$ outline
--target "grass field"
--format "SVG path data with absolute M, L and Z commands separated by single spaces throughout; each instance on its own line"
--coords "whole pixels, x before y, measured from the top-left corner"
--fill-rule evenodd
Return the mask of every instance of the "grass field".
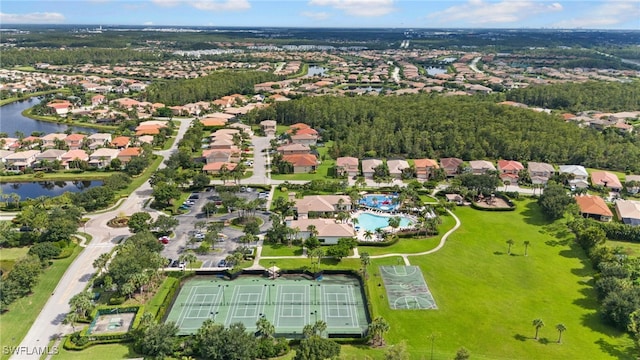
M 132 350 L 131 344 L 107 344 L 103 345 L 99 345 L 90 347 L 82 351 L 70 351 L 63 349 L 61 344 L 59 348 L 60 352 L 51 358 L 58 360 L 81 360 L 88 359 L 99 360 L 103 359 L 105 360 L 128 359 L 141 357 Z
M 526 201 L 518 203 L 518 210 L 513 212 L 484 212 L 466 208 L 457 209 L 457 214 L 462 222 L 462 227 L 450 237 L 445 247 L 436 254 L 410 258 L 411 264 L 421 266 L 427 284 L 434 296 L 439 309 L 435 311 L 412 311 L 390 310 L 385 298 L 384 288 L 376 285 L 378 266 L 388 263 L 388 259 L 374 259 L 369 270 L 373 280 L 369 284 L 375 313 L 383 316 L 392 325 L 387 340 L 392 344 L 406 338 L 413 358 L 429 357 L 431 350 L 430 336 L 434 334 L 434 359 L 450 359 L 461 346 L 467 347 L 474 359 L 633 359 L 633 351 L 631 339 L 625 334 L 600 323 L 595 294 L 591 286 L 593 272 L 582 250 L 573 244 L 563 225 L 546 223 L 534 203 Z M 531 323 L 536 318 L 542 318 L 546 325 L 540 332 L 541 341 L 533 341 L 534 329 Z M 562 322 L 568 330 L 563 334 L 563 344 L 556 344 L 557 332 L 554 326 Z M 513 256 L 506 255 L 507 249 L 505 241 L 511 238 L 516 242 L 512 250 Z M 529 256 L 523 256 L 523 240 L 530 240 Z
M 290 247 L 286 245 L 281 245 L 279 244 L 275 245 L 267 244 L 263 244 L 261 256 L 298 256 L 302 255 L 302 248 L 299 246 L 295 246 L 293 245 Z
M 20 299 L 9 306 L 9 311 L 0 315 L 0 334 L 4 334 L 0 338 L 0 346 L 18 346 L 20 342 L 26 334 L 40 312 L 33 309 L 42 309 L 49 298 L 66 270 L 83 248 L 77 246 L 70 257 L 64 259 L 56 260 L 53 263 L 41 276 L 31 295 Z M 2 353 L 0 359 L 8 359 L 10 355 Z
M 622 247 L 624 249 L 624 253 L 628 255 L 629 256 L 639 257 L 640 255 L 640 243 L 635 243 L 623 241 L 617 241 L 607 240 L 606 245 L 612 248 L 618 247 Z
M 326 154 L 330 148 L 333 144 L 333 142 L 329 140 L 324 146 L 316 148 L 319 154 L 318 160 L 321 162 L 317 168 L 315 173 L 291 174 L 272 174 L 272 179 L 277 180 L 301 180 L 330 179 L 334 179 L 330 172 L 335 165 L 335 160 Z
M 15 261 L 27 255 L 29 247 L 24 247 L 20 248 L 12 248 L 0 249 L 0 269 L 3 273 L 7 273 L 14 267 Z

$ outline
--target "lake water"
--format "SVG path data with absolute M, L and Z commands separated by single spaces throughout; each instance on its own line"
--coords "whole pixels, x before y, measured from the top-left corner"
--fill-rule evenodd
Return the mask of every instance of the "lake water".
M 324 76 L 324 75 L 327 70 L 326 68 L 314 65 L 312 65 L 308 67 L 308 71 L 306 75 L 307 77 L 320 76 Z
M 40 181 L 38 182 L 27 182 L 5 183 L 0 183 L 0 188 L 3 194 L 8 194 L 17 193 L 23 201 L 29 198 L 34 199 L 43 196 L 54 197 L 62 194 L 66 192 L 80 192 L 89 188 L 102 185 L 104 181 Z
M 5 132 L 11 137 L 15 137 L 15 132 L 19 131 L 28 136 L 35 131 L 42 132 L 46 134 L 51 133 L 63 133 L 69 126 L 54 123 L 39 121 L 25 117 L 21 113 L 26 109 L 37 105 L 41 100 L 37 98 L 31 98 L 24 101 L 16 102 L 0 107 L 0 132 Z M 88 133 L 96 133 L 95 129 L 79 127 L 71 127 L 76 131 L 80 131 Z
M 428 75 L 434 76 L 440 74 L 446 74 L 447 72 L 447 70 L 445 68 L 433 66 L 425 66 L 424 68 L 426 71 Z

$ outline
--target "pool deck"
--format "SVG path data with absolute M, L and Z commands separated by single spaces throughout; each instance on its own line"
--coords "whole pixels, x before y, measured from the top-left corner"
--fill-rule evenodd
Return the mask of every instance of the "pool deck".
M 372 239 L 367 239 L 365 236 L 366 229 L 360 227 L 359 229 L 355 229 L 355 227 L 351 220 L 351 219 L 356 218 L 360 215 L 365 213 L 383 217 L 387 217 L 390 218 L 396 216 L 401 216 L 409 219 L 414 223 L 418 222 L 415 216 L 403 213 L 392 213 L 379 210 L 372 210 L 369 209 L 365 210 L 357 210 L 351 214 L 351 218 L 347 221 L 349 225 L 354 226 L 356 237 L 358 241 L 373 242 L 379 242 L 385 240 L 381 238 L 374 232 Z M 388 232 L 393 232 L 393 228 L 389 226 L 382 228 L 383 231 Z M 412 225 L 407 227 L 399 227 L 396 231 L 415 228 Z

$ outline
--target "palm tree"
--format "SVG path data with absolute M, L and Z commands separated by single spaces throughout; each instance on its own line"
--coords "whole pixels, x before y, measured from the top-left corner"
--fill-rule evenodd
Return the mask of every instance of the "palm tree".
M 530 245 L 530 241 L 526 240 L 524 242 L 525 250 L 524 252 L 524 256 L 528 256 L 528 248 Z
M 256 323 L 257 332 L 261 333 L 262 338 L 272 338 L 275 333 L 275 329 L 274 325 L 269 322 L 265 317 L 260 317 Z
M 316 236 L 318 235 L 318 231 L 315 225 L 308 225 L 307 230 L 310 234 L 310 236 Z
M 511 255 L 511 248 L 514 244 L 515 243 L 513 239 L 510 239 L 505 242 L 508 244 L 508 254 Z
M 567 330 L 566 329 L 565 325 L 561 323 L 560 323 L 555 326 L 557 327 L 555 327 L 559 334 L 559 336 L 557 342 L 557 343 L 561 343 L 561 341 L 562 333 Z
M 316 270 L 319 270 L 319 265 L 321 261 L 321 259 L 324 255 L 324 250 L 321 248 L 315 248 L 308 253 L 308 257 L 311 259 L 312 265 L 316 264 Z M 314 258 L 318 260 L 314 263 Z
M 310 338 L 315 335 L 313 326 L 309 324 L 308 324 L 304 326 L 302 331 L 304 338 Z
M 538 335 L 539 331 L 543 326 L 544 328 L 544 323 L 542 319 L 537 318 L 532 321 L 532 324 L 535 328 L 536 332 L 535 333 L 534 339 L 538 340 Z
M 102 272 L 106 271 L 107 265 L 110 259 L 111 255 L 110 253 L 102 253 L 93 263 L 93 267 L 97 269 L 101 272 Z
M 93 305 L 90 294 L 84 291 L 77 294 L 72 297 L 69 302 L 70 307 L 72 311 L 77 313 L 81 317 L 86 318 L 89 312 L 93 309 Z
M 371 262 L 369 253 L 367 252 L 362 252 L 360 255 L 360 260 L 362 267 L 363 275 L 366 281 L 367 275 L 367 267 L 370 263 Z
M 397 216 L 396 216 L 389 218 L 388 223 L 388 224 L 394 231 L 399 227 L 401 222 L 401 218 Z
M 74 333 L 75 331 L 75 325 L 78 321 L 80 319 L 80 315 L 75 311 L 72 311 L 67 314 L 66 315 L 63 321 L 63 324 L 70 324 L 72 327 Z
M 195 254 L 192 250 L 188 250 L 179 256 L 179 260 L 187 263 L 187 268 L 191 269 L 191 264 L 197 261 L 198 260 L 196 255 Z
M 327 323 L 322 320 L 317 320 L 313 326 L 313 331 L 316 335 L 321 336 L 325 332 L 327 328 Z
M 388 332 L 390 328 L 389 324 L 384 318 L 380 317 L 376 317 L 369 326 L 369 331 L 371 335 L 371 340 L 373 345 L 383 345 L 384 341 L 383 337 L 384 333 Z
M 373 232 L 370 230 L 366 230 L 364 233 L 364 238 L 369 241 L 373 238 Z

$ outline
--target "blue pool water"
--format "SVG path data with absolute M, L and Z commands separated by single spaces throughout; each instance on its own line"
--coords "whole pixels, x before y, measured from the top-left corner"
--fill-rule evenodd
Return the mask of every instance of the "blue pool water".
M 369 195 L 365 195 L 360 201 L 360 204 L 367 207 L 376 209 L 384 211 L 390 211 L 397 210 L 400 204 L 393 201 L 397 201 L 397 196 L 392 195 L 373 194 Z
M 387 216 L 381 216 L 373 214 L 367 213 L 361 213 L 357 218 L 359 223 L 355 225 L 365 230 L 374 231 L 379 228 L 384 228 L 389 226 L 388 221 L 391 218 Z M 399 216 L 401 219 L 400 223 L 400 227 L 406 227 L 411 225 L 411 220 L 408 218 L 403 216 Z

